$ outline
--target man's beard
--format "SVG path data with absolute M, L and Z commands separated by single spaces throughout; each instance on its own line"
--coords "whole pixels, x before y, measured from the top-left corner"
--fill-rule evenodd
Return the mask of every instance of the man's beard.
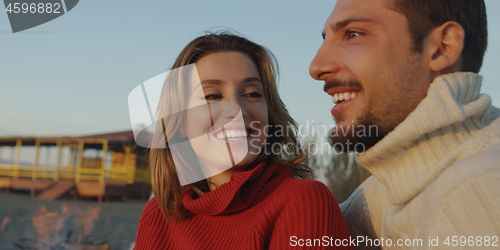
M 337 127 L 331 130 L 328 138 L 331 145 L 339 152 L 351 152 L 355 151 L 361 153 L 369 149 L 397 127 L 417 106 L 426 95 L 420 96 L 409 95 L 406 93 L 415 93 L 419 84 L 422 84 L 421 76 L 425 76 L 425 70 L 422 66 L 423 58 L 421 53 L 410 53 L 407 62 L 398 70 L 398 74 L 395 81 L 400 83 L 405 82 L 410 83 L 393 90 L 389 95 L 394 97 L 380 103 L 379 107 L 367 106 L 350 124 L 343 127 Z M 358 82 L 354 80 L 341 81 L 339 80 L 333 80 L 325 83 L 325 93 L 329 88 L 338 87 L 353 87 L 361 89 L 362 85 Z M 339 114 L 335 118 L 338 124 L 344 120 L 343 114 Z
M 346 153 L 355 151 L 359 153 L 363 152 L 374 145 L 384 137 L 389 131 L 383 130 L 381 124 L 383 123 L 369 110 L 364 110 L 361 115 L 356 118 L 356 122 L 353 119 L 352 123 L 343 127 L 335 127 L 329 132 L 328 139 L 331 146 L 335 148 L 338 152 L 342 152 Z M 348 87 L 362 89 L 362 85 L 358 81 L 350 80 L 344 81 L 335 79 L 331 81 L 325 82 L 324 91 L 326 92 L 328 89 L 336 87 Z M 340 123 L 344 118 L 342 114 L 340 114 L 335 118 L 337 123 Z
M 352 152 L 361 153 L 372 147 L 379 141 L 383 139 L 390 131 L 387 131 L 382 125 L 383 123 L 368 110 L 360 116 L 356 118 L 356 121 L 342 127 L 337 126 L 330 131 L 328 138 L 330 145 L 336 149 L 336 151 L 346 153 Z M 336 119 L 339 123 L 342 119 L 342 113 Z

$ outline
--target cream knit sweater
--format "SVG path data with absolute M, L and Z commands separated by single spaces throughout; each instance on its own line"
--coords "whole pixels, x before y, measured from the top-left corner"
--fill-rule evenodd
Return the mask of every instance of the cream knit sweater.
M 477 247 L 476 236 L 482 236 L 481 243 L 485 244 L 485 235 L 490 237 L 490 245 L 494 240 L 493 236 L 500 237 L 500 117 L 500 110 L 492 106 L 490 96 L 479 93 L 482 79 L 481 75 L 460 72 L 437 77 L 430 86 L 427 95 L 410 115 L 380 142 L 357 157 L 357 162 L 373 174 L 341 205 L 351 236 L 366 236 L 372 240 L 384 238 L 384 245 L 392 241 L 392 246 L 384 246 L 382 249 L 433 249 L 446 248 L 445 240 L 448 236 L 451 249 L 461 248 L 460 236 L 474 236 L 474 248 L 487 249 L 498 249 L 499 247 Z M 437 239 L 438 247 L 429 246 L 429 239 Z M 411 246 L 404 246 L 406 238 L 412 240 Z M 403 240 L 403 246 L 397 246 L 399 238 Z M 422 240 L 420 246 L 416 246 L 418 239 Z M 500 247 L 500 239 L 495 243 Z M 458 242 L 458 246 L 451 246 Z

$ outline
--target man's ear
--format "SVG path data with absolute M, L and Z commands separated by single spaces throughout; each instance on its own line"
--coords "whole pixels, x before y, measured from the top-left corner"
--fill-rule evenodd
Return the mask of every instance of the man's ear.
M 465 31 L 459 23 L 453 21 L 449 21 L 433 29 L 426 39 L 426 49 L 428 52 L 430 57 L 429 66 L 432 71 L 443 74 L 459 71 L 462 69 L 462 60 L 461 56 L 464 45 Z

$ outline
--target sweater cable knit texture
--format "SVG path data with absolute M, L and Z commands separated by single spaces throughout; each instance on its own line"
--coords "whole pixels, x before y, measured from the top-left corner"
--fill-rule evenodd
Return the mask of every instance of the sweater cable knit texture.
M 188 219 L 173 223 L 166 220 L 163 215 L 156 200 L 151 199 L 146 206 L 141 217 L 135 249 L 283 249 L 298 248 L 293 246 L 300 239 L 321 239 L 324 235 L 336 239 L 349 239 L 346 225 L 339 207 L 331 193 L 325 185 L 317 181 L 306 179 L 295 179 L 289 167 L 275 164 L 269 165 L 262 163 L 252 170 L 232 174 L 229 182 L 199 197 L 189 188 L 184 192 L 182 201 L 189 213 Z M 320 245 L 317 240 L 313 249 L 333 249 Z M 297 236 L 296 241 L 291 240 L 291 236 Z
M 500 236 L 500 131 L 500 110 L 492 106 L 490 96 L 480 93 L 482 77 L 477 74 L 460 72 L 437 77 L 430 86 L 426 96 L 412 113 L 387 136 L 367 151 L 357 156 L 357 162 L 373 174 L 341 206 L 352 237 L 359 235 L 379 238 L 390 239 L 394 242 L 399 239 L 423 239 L 423 246 L 386 246 L 385 249 L 422 249 L 433 248 L 428 244 L 429 237 L 433 239 L 439 236 L 439 247 L 445 247 L 444 242 L 446 237 L 459 236 Z

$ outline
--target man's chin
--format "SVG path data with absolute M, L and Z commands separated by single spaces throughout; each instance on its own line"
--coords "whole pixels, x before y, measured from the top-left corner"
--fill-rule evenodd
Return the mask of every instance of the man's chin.
M 348 125 L 341 125 L 336 127 L 330 131 L 328 138 L 330 144 L 336 151 L 344 153 L 356 152 L 357 153 L 362 153 L 364 152 L 373 146 L 379 141 L 385 137 L 385 134 L 381 134 L 379 130 L 377 125 L 357 125 L 352 124 Z

